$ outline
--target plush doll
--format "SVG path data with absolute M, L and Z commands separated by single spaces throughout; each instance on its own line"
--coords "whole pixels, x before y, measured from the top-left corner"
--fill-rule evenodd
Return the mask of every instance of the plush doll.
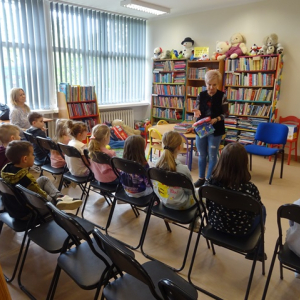
M 213 60 L 221 60 L 222 55 L 229 50 L 230 46 L 228 41 L 217 41 L 216 46 L 216 52 L 213 52 L 213 54 L 211 58 Z
M 183 51 L 180 51 L 178 55 L 178 59 L 182 59 L 183 57 Z
M 178 57 L 178 51 L 173 49 L 171 51 L 171 59 L 177 59 Z
M 153 59 L 161 59 L 161 58 L 163 54 L 162 48 L 158 47 L 154 49 L 154 57 L 151 58 Z
M 262 47 L 264 51 L 264 53 L 267 53 L 267 50 L 269 46 L 274 46 L 276 49 L 276 47 L 278 43 L 278 38 L 277 34 L 273 33 L 267 36 L 263 39 L 263 45 Z
M 193 53 L 192 50 L 193 52 L 194 39 L 193 41 L 190 37 L 186 37 L 181 43 L 181 46 L 182 44 L 184 48 L 183 51 L 183 58 L 187 59 L 191 57 Z
M 128 136 L 131 135 L 139 135 L 141 134 L 140 130 L 137 130 L 126 125 L 125 125 L 123 121 L 118 119 L 114 119 L 116 120 L 113 120 L 111 124 L 113 125 L 111 126 L 121 126 L 122 128 Z
M 283 46 L 279 43 L 277 45 L 276 53 L 279 54 L 283 54 L 284 50 Z
M 255 44 L 253 44 L 249 53 L 249 55 L 253 56 L 258 55 L 259 50 L 263 47 L 259 47 Z
M 272 44 L 271 46 L 268 46 L 266 52 L 267 55 L 274 54 L 275 52 L 275 48 Z
M 160 58 L 163 59 L 171 59 L 171 51 L 170 50 L 166 50 L 162 57 Z
M 208 54 L 202 54 L 200 58 L 197 60 L 202 61 L 206 61 L 210 60 L 208 56 Z
M 244 37 L 241 33 L 236 33 L 231 36 L 230 41 L 231 46 L 229 50 L 223 55 L 222 55 L 220 59 L 229 58 L 229 57 L 233 59 L 243 55 L 247 54 L 247 48 L 245 44 L 246 41 Z
M 257 55 L 264 55 L 265 53 L 262 47 L 260 47 L 259 51 L 258 49 Z

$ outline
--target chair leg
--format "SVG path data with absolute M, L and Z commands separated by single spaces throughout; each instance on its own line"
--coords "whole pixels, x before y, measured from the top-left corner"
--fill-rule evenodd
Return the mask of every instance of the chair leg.
M 298 140 L 296 140 L 295 143 L 295 149 L 294 147 L 295 153 L 295 160 L 297 163 L 297 146 Z
M 276 164 L 277 158 L 277 154 L 275 154 L 273 166 L 270 179 L 269 184 L 271 185 L 274 172 Z
M 282 151 L 281 156 L 282 156 L 281 159 L 281 167 L 280 178 L 284 177 L 283 176 L 283 172 L 284 158 L 284 151 Z
M 288 160 L 287 164 L 290 165 L 291 153 L 293 148 L 292 147 L 293 142 L 288 143 L 290 144 L 289 147 Z
M 172 231 L 168 222 L 164 220 L 165 225 L 167 229 L 167 231 L 172 232 Z
M 272 274 L 275 262 L 275 260 L 276 258 L 279 245 L 279 240 L 277 240 L 275 247 L 275 248 L 272 259 L 269 271 L 265 286 L 263 293 L 262 300 L 265 300 L 267 294 L 268 288 Z
M 252 154 L 248 155 L 250 156 L 250 171 L 252 171 Z
M 244 299 L 247 300 L 249 296 L 251 286 L 253 277 L 256 264 L 258 255 L 259 248 L 258 246 L 254 257 L 254 259 L 252 265 L 250 274 L 249 278 L 246 292 L 245 297 Z
M 46 300 L 53 300 L 57 285 L 58 281 L 60 276 L 61 268 L 57 265 L 51 282 L 47 296 Z

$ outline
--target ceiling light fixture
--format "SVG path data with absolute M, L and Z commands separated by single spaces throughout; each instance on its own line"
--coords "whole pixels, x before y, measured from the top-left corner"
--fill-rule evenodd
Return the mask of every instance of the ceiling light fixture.
M 157 15 L 161 15 L 163 14 L 170 13 L 170 8 L 162 7 L 164 6 L 157 5 L 142 1 L 134 0 L 125 0 L 120 2 L 120 5 L 125 7 L 138 10 L 144 12 Z

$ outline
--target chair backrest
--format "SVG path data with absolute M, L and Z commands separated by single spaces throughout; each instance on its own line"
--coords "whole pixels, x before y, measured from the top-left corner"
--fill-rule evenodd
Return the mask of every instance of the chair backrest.
M 33 213 L 33 210 L 26 205 L 26 203 L 21 195 L 16 191 L 14 187 L 8 184 L 1 178 L 0 179 L 0 192 L 2 196 L 2 203 L 5 209 L 12 218 L 21 219 L 27 216 L 31 213 Z
M 107 154 L 103 152 L 97 151 L 92 153 L 94 154 L 92 155 L 90 155 L 91 160 L 92 160 L 97 163 L 100 164 L 107 164 L 111 166 L 112 168 L 111 157 Z
M 223 206 L 228 209 L 237 210 L 241 210 L 251 212 L 257 215 L 262 215 L 262 207 L 260 203 L 253 197 L 251 195 L 227 189 L 225 189 L 211 185 L 203 185 L 199 190 L 199 195 L 201 200 L 204 198 Z
M 281 219 L 283 218 L 297 223 L 300 224 L 300 206 L 295 204 L 287 204 L 280 206 L 277 211 L 277 220 L 279 232 L 280 244 L 282 244 L 282 230 Z
M 32 134 L 25 131 L 23 131 L 25 137 L 27 141 L 32 142 L 30 143 L 38 145 L 36 140 L 35 136 L 32 135 Z
M 150 146 L 152 143 L 152 139 L 160 140 L 160 141 L 162 140 L 162 136 L 160 132 L 156 129 L 155 128 L 151 128 L 150 127 L 149 132 Z
M 195 299 L 191 297 L 184 291 L 170 280 L 168 279 L 163 279 L 158 282 L 158 286 L 163 296 L 164 300 L 193 300 Z
M 279 119 L 279 123 L 281 124 L 296 125 L 297 125 L 297 135 L 296 139 L 298 139 L 299 132 L 300 128 L 300 119 L 294 116 L 281 117 L 280 115 Z
M 260 123 L 258 126 L 255 136 L 255 140 L 261 141 L 266 143 L 269 144 L 280 144 L 285 145 L 287 140 L 288 128 L 286 125 L 275 123 Z
M 147 177 L 147 172 L 145 168 L 140 164 L 134 161 L 129 160 L 117 157 L 113 157 L 111 160 L 112 165 L 114 172 L 118 175 L 119 175 L 119 171 L 122 171 L 130 174 L 134 174 L 142 176 Z
M 49 211 L 48 209 L 45 205 L 47 201 L 47 200 L 40 195 L 18 184 L 16 187 L 27 201 L 35 210 L 39 216 L 43 218 L 47 212 L 49 215 Z
M 38 137 L 40 136 L 36 137 L 37 142 L 41 148 L 43 148 L 50 151 L 50 150 L 54 150 L 59 152 L 61 154 L 60 150 L 56 143 L 52 140 L 50 138 Z
M 165 120 L 159 120 L 157 123 L 157 125 L 159 125 L 170 124 Z
M 106 254 L 108 255 L 114 264 L 119 270 L 127 273 L 146 284 L 156 299 L 162 299 L 156 294 L 155 287 L 150 277 L 146 271 L 140 263 L 133 257 L 129 255 L 121 249 L 119 248 L 110 240 L 97 229 L 94 229 L 93 235 L 95 239 L 99 246 L 99 247 L 103 246 Z

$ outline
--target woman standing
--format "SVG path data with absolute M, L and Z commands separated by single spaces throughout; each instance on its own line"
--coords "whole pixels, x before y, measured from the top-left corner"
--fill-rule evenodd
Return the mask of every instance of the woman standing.
M 30 108 L 25 104 L 26 100 L 26 96 L 24 90 L 20 88 L 14 88 L 11 90 L 10 97 L 11 106 L 10 115 L 10 123 L 18 126 L 22 129 L 27 129 L 31 126 L 28 119 L 28 115 L 30 112 Z
M 196 137 L 196 146 L 199 153 L 198 165 L 199 169 L 199 179 L 194 183 L 195 187 L 199 187 L 203 185 L 206 179 L 209 179 L 214 168 L 217 162 L 217 155 L 222 136 L 225 132 L 224 119 L 228 111 L 228 102 L 225 93 L 217 89 L 218 86 L 222 79 L 221 73 L 217 70 L 211 70 L 205 73 L 205 82 L 207 90 L 200 93 L 197 98 L 197 109 L 193 110 L 195 119 L 197 117 L 197 121 L 206 117 L 211 117 L 210 123 L 212 124 L 215 130 L 213 134 L 207 136 L 200 139 L 198 135 Z M 208 156 L 208 168 L 206 176 L 205 175 L 207 160 Z M 193 128 L 188 131 L 191 132 Z

